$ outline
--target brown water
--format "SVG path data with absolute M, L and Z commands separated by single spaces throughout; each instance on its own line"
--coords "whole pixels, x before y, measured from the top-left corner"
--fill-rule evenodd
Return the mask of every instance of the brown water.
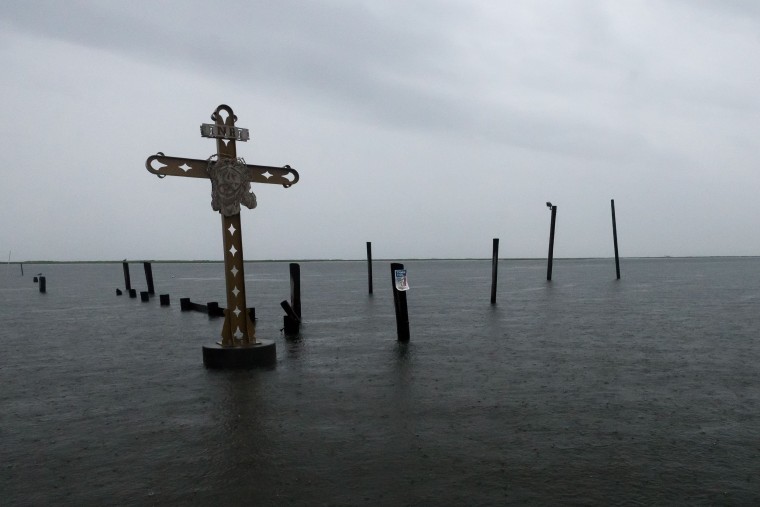
M 281 337 L 282 313 L 278 303 L 289 296 L 287 263 L 247 263 L 249 305 L 257 307 L 259 337 L 277 340 L 278 364 L 269 371 L 207 371 L 202 367 L 201 346 L 216 340 L 222 320 L 179 311 L 179 297 L 224 303 L 221 264 L 153 264 L 157 293 L 171 293 L 171 308 L 114 295 L 123 284 L 121 264 L 27 265 L 22 278 L 17 265 L 0 266 L 0 505 L 285 505 L 722 504 L 760 504 L 760 344 L 760 258 L 623 260 L 623 280 L 616 281 L 611 261 L 555 261 L 553 282 L 546 283 L 543 261 L 501 261 L 497 306 L 490 306 L 490 261 L 408 261 L 411 338 L 407 346 L 396 342 L 388 263 L 375 262 L 375 294 L 369 297 L 364 262 L 301 263 L 304 323 L 300 340 Z M 39 271 L 47 276 L 47 294 L 40 294 L 31 277 Z M 141 264 L 132 264 L 133 286 L 145 290 Z

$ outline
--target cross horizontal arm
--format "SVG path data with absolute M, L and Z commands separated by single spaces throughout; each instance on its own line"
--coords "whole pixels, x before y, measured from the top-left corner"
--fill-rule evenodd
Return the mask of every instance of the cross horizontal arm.
M 209 160 L 192 159 L 166 156 L 160 153 L 149 157 L 146 161 L 146 170 L 161 177 L 168 175 L 201 178 L 209 178 L 208 170 Z M 280 184 L 287 188 L 298 182 L 299 178 L 298 172 L 288 166 L 282 167 L 283 168 L 246 164 L 247 180 L 257 183 Z

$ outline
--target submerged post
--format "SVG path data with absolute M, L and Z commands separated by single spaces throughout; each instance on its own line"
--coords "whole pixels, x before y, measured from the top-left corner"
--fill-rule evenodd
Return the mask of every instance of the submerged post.
M 129 266 L 127 262 L 125 261 L 121 264 L 123 265 L 123 269 L 125 282 L 125 291 L 130 292 L 132 288 L 130 278 Z
M 40 276 L 39 279 L 39 292 L 42 293 L 46 293 L 46 277 L 44 276 Z
M 498 259 L 499 239 L 494 237 L 493 241 L 492 264 L 492 273 L 491 296 L 490 303 L 495 305 L 496 301 L 497 286 L 498 268 Z
M 611 201 L 611 208 L 612 226 L 613 234 L 614 250 L 615 258 L 616 272 L 617 280 L 621 278 L 620 272 L 620 268 L 618 246 L 617 233 L 616 222 L 615 207 L 614 198 Z
M 297 263 L 290 263 L 289 267 L 290 275 L 290 293 L 291 305 L 299 320 L 302 318 L 301 307 L 301 297 L 300 274 L 300 265 Z
M 391 263 L 391 274 L 397 329 L 397 340 L 403 342 L 408 342 L 410 339 L 408 313 L 407 307 L 406 292 L 408 285 L 406 271 L 403 264 L 397 263 Z
M 285 334 L 289 336 L 298 335 L 300 328 L 301 318 L 300 273 L 300 265 L 297 263 L 290 263 L 289 267 L 290 273 L 290 303 L 287 301 L 281 301 L 281 307 L 285 310 L 286 314 L 283 318 L 283 329 Z
M 143 262 L 147 285 L 148 290 L 147 291 L 150 296 L 155 294 L 153 278 L 151 262 Z
M 372 251 L 371 242 L 366 242 L 367 256 L 368 278 L 368 292 L 370 295 L 373 294 L 373 285 L 372 262 Z
M 551 209 L 551 223 L 550 228 L 549 249 L 548 253 L 547 276 L 547 280 L 551 282 L 552 276 L 553 256 L 555 229 L 557 206 L 547 202 L 547 206 Z

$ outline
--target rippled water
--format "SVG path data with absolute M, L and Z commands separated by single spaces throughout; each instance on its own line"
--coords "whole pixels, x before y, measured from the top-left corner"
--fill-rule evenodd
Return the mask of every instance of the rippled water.
M 23 278 L 17 265 L 0 266 L 0 504 L 5 505 L 222 505 L 475 505 L 584 503 L 632 505 L 671 504 L 758 504 L 760 500 L 760 344 L 760 258 L 623 260 L 620 282 L 610 260 L 555 260 L 553 282 L 547 283 L 543 261 L 500 261 L 498 303 L 490 306 L 490 261 L 408 261 L 411 343 L 397 344 L 388 263 L 374 262 L 374 296 L 368 296 L 365 262 L 302 262 L 303 320 L 301 339 L 288 341 L 280 333 L 283 312 L 278 303 L 290 296 L 287 263 L 247 263 L 248 305 L 257 307 L 257 336 L 277 340 L 278 363 L 272 370 L 208 371 L 202 365 L 201 345 L 216 341 L 222 320 L 179 311 L 179 298 L 225 303 L 221 264 L 152 264 L 157 293 L 170 293 L 172 306 L 115 296 L 115 288 L 124 286 L 121 264 L 26 265 Z M 131 264 L 133 287 L 146 289 L 141 264 Z M 41 294 L 31 278 L 40 271 L 47 277 L 47 294 Z

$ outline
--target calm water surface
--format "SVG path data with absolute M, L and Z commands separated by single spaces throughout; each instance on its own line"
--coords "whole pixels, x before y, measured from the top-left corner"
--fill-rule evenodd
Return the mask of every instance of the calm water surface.
M 170 308 L 114 294 L 124 284 L 121 264 L 26 265 L 23 278 L 16 263 L 0 267 L 0 505 L 280 505 L 727 504 L 760 504 L 760 344 L 760 258 L 623 260 L 619 282 L 611 260 L 556 260 L 552 283 L 546 283 L 543 261 L 500 261 L 498 303 L 490 306 L 490 261 L 408 261 L 411 343 L 397 344 L 388 263 L 374 262 L 375 294 L 369 297 L 365 262 L 302 262 L 303 325 L 300 340 L 283 338 L 281 301 L 289 297 L 288 263 L 246 263 L 248 305 L 257 307 L 257 336 L 276 340 L 278 361 L 273 370 L 209 371 L 202 366 L 201 346 L 216 341 L 223 321 L 193 312 L 179 312 L 179 298 L 225 303 L 221 264 L 153 264 L 156 292 L 171 294 Z M 133 288 L 146 290 L 141 263 L 131 264 Z M 31 278 L 41 271 L 47 278 L 47 294 L 41 294 Z

